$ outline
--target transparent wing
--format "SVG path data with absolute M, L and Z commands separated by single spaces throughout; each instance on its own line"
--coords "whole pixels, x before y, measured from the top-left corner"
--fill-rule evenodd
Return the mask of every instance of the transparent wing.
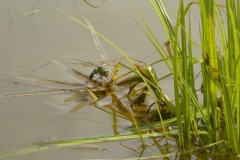
M 78 65 L 87 66 L 96 67 L 100 67 L 100 66 L 91 62 L 90 62 L 83 60 L 77 59 L 73 59 L 78 62 L 74 63 L 69 63 L 71 64 Z
M 112 66 L 114 66 L 122 60 L 124 58 L 119 58 L 121 59 L 112 60 L 100 61 L 97 63 L 96 64 L 94 63 L 83 60 L 78 59 L 74 59 L 75 61 L 79 61 L 78 62 L 74 63 L 69 63 L 72 64 L 86 66 L 97 67 Z
M 123 58 L 113 60 L 99 61 L 98 63 L 102 65 L 100 66 L 116 66 L 116 64 L 120 62 L 120 60 L 121 62 L 124 57 L 121 57 Z
M 87 88 L 97 87 L 98 85 L 95 81 L 91 80 L 88 75 L 86 75 L 76 70 L 67 67 L 56 61 L 50 61 L 33 70 L 32 71 L 23 73 L 17 76 L 15 75 L 10 75 L 9 74 L 7 78 L 3 77 L 0 77 L 0 81 L 10 82 L 11 83 L 15 85 L 22 85 L 44 89 L 41 91 L 37 90 L 24 93 L 20 93 L 4 95 L 0 95 L 0 99 L 3 98 L 22 96 L 26 96 L 44 94 L 56 94 L 68 92 L 75 92 L 81 90 L 85 90 L 87 86 Z M 54 73 L 61 75 L 66 75 L 64 74 L 71 73 L 67 76 L 60 76 L 58 81 L 58 77 L 55 77 Z M 46 74 L 42 74 L 42 72 L 50 72 Z M 55 64 L 55 66 L 48 66 L 51 64 Z

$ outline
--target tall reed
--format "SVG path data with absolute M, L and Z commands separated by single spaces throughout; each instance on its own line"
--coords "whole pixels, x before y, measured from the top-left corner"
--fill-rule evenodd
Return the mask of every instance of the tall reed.
M 236 0 L 226 0 L 226 6 L 221 5 L 215 0 L 201 0 L 187 4 L 186 8 L 183 0 L 179 0 L 179 7 L 175 26 L 172 24 L 161 0 L 149 0 L 156 13 L 163 27 L 172 47 L 173 57 L 165 53 L 161 50 L 162 46 L 143 18 L 145 24 L 147 28 L 145 32 L 152 43 L 158 51 L 160 55 L 165 61 L 166 64 L 172 72 L 174 79 L 174 89 L 176 112 L 180 147 L 184 150 L 191 148 L 191 139 L 195 137 L 199 139 L 201 145 L 206 145 L 218 142 L 222 140 L 226 141 L 230 148 L 236 153 L 240 153 L 240 102 L 239 73 L 240 69 L 239 58 L 239 32 L 240 22 L 238 17 L 240 10 L 240 2 Z M 203 79 L 203 107 L 199 102 L 196 93 L 194 78 L 194 65 L 196 58 L 193 58 L 193 49 L 191 17 L 190 8 L 194 4 L 199 6 L 201 16 L 200 41 L 201 59 L 197 61 L 201 63 L 201 68 Z M 197 126 L 199 122 L 196 116 L 198 111 L 201 115 L 205 128 Z M 202 134 L 198 131 L 206 131 L 208 134 Z M 188 23 L 186 20 L 188 14 Z M 223 130 L 224 126 L 225 124 L 225 130 Z

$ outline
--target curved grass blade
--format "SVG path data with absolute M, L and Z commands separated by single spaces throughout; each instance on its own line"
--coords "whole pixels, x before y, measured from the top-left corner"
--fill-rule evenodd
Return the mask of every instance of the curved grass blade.
M 83 18 L 86 22 L 90 30 L 94 40 L 96 46 L 99 52 L 99 53 L 104 61 L 110 60 L 109 59 L 104 49 L 101 44 L 99 39 L 94 28 L 91 24 L 87 19 L 86 17 L 82 16 Z
M 69 148 L 72 150 L 79 151 L 101 151 L 105 152 L 109 150 L 108 149 L 103 147 L 99 147 L 91 146 L 93 147 L 89 146 L 81 146 L 77 147 L 73 147 Z
M 88 1 L 90 0 L 84 0 L 85 3 L 94 8 L 98 8 L 102 6 L 103 4 L 104 6 L 104 1 L 100 2 L 100 1 L 95 2 L 97 1 L 94 2 L 97 3 L 99 4 L 93 4 L 90 2 Z
M 26 154 L 35 153 L 40 151 L 49 150 L 66 147 L 71 147 L 79 145 L 97 143 L 103 143 L 118 141 L 123 140 L 138 139 L 139 137 L 139 135 L 132 134 L 132 132 L 126 132 L 122 133 L 121 135 L 121 133 L 117 136 L 113 136 L 110 134 L 101 135 L 93 137 L 84 138 L 74 139 L 58 140 L 54 140 L 47 142 L 35 142 L 28 144 L 19 146 L 23 149 L 20 149 L 8 152 L 4 152 L 0 153 L 0 159 L 13 157 Z M 146 134 L 142 134 L 142 138 L 155 137 L 162 136 L 162 134 L 160 133 L 148 133 Z M 54 147 L 49 147 L 49 145 L 54 145 Z

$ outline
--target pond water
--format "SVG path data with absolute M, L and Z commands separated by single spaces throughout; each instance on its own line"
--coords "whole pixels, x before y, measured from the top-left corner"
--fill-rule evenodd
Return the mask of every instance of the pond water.
M 81 16 L 85 16 L 91 23 L 97 31 L 112 41 L 117 45 L 129 56 L 143 61 L 146 63 L 151 63 L 159 55 L 153 54 L 155 50 L 134 20 L 141 22 L 133 6 L 129 0 L 88 0 L 89 3 L 100 7 L 94 8 L 90 6 L 85 2 L 81 0 L 66 1 L 64 0 L 2 0 L 0 3 L 0 19 L 1 23 L 0 28 L 0 51 L 1 55 L 0 64 L 0 78 L 19 77 L 28 72 L 52 60 L 64 63 L 69 63 L 76 59 L 81 59 L 93 62 L 97 62 L 101 60 L 92 38 L 90 31 L 78 24 L 70 20 L 64 15 L 53 7 L 54 6 L 62 10 L 72 16 L 84 22 Z M 98 110 L 90 106 L 86 106 L 78 112 L 70 114 L 70 110 L 74 107 L 74 103 L 66 103 L 62 101 L 71 95 L 64 94 L 51 94 L 49 95 L 37 95 L 0 99 L 0 125 L 1 129 L 0 142 L 0 152 L 3 153 L 10 150 L 19 149 L 21 144 L 25 144 L 38 141 L 49 141 L 57 139 L 64 139 L 78 137 L 92 137 L 97 135 L 108 134 L 112 134 L 111 120 L 109 115 Z M 82 149 L 69 147 L 39 152 L 8 158 L 11 159 L 38 159 L 44 160 L 51 159 L 64 160 L 108 158 L 111 159 L 136 158 L 141 154 L 120 145 L 120 142 L 110 142 L 85 145 Z M 162 43 L 167 41 L 165 34 L 149 2 L 144 0 L 137 0 L 135 3 L 146 19 L 148 23 L 156 33 Z M 33 86 L 15 84 L 4 81 L 0 81 L 0 95 L 40 91 L 46 89 Z M 43 73 L 54 79 L 76 81 L 74 77 L 61 68 L 51 65 L 47 65 L 43 67 Z M 103 40 L 100 40 L 110 59 L 115 59 L 123 56 Z M 124 142 L 127 146 L 137 150 L 141 143 L 141 141 L 137 139 Z M 167 94 L 171 94 L 172 84 L 165 80 L 163 89 L 170 90 Z M 176 11 L 178 3 L 172 1 L 167 4 L 171 7 L 171 11 Z M 167 74 L 168 72 L 165 66 L 161 66 L 161 70 L 157 72 L 159 76 Z M 157 152 L 153 149 L 143 154 L 147 156 Z M 198 26 L 199 16 L 196 10 L 195 20 Z M 90 70 L 83 70 L 84 73 L 90 74 Z M 174 17 L 172 14 L 172 19 L 174 22 Z

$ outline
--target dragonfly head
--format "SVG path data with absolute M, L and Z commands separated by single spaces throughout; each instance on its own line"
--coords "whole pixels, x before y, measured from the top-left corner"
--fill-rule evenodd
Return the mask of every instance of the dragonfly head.
M 104 77 L 108 77 L 109 75 L 109 71 L 105 69 L 102 74 Z

